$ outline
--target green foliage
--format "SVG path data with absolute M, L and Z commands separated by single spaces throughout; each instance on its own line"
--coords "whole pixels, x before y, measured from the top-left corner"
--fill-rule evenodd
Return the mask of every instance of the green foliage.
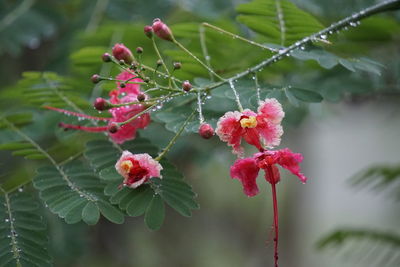
M 103 193 L 104 185 L 97 177 L 90 168 L 76 162 L 72 162 L 64 166 L 45 166 L 38 169 L 38 173 L 33 180 L 35 188 L 40 191 L 40 197 L 46 204 L 51 211 L 70 224 L 76 223 L 82 220 L 88 224 L 96 224 L 99 219 L 99 212 L 109 220 L 115 223 L 123 223 L 124 217 L 120 211 L 109 203 Z
M 377 62 L 367 58 L 362 57 L 360 58 L 350 58 L 348 59 L 342 58 L 324 50 L 323 49 L 315 47 L 311 49 L 306 51 L 298 50 L 293 51 L 291 55 L 296 59 L 305 60 L 313 60 L 317 61 L 319 65 L 326 69 L 330 69 L 338 65 L 340 65 L 348 70 L 353 72 L 357 71 L 365 71 L 380 75 L 383 65 Z
M 192 199 L 196 196 L 189 185 L 185 182 L 182 175 L 166 160 L 160 161 L 163 168 L 161 173 L 162 179 L 156 178 L 152 178 L 149 184 L 143 185 L 135 189 L 127 187 L 121 188 L 123 178 L 115 171 L 115 164 L 121 155 L 122 149 L 127 150 L 134 154 L 145 153 L 155 156 L 158 149 L 150 143 L 147 139 L 142 138 L 138 138 L 128 144 L 124 145 L 120 148 L 115 146 L 111 143 L 104 140 L 88 141 L 85 156 L 94 168 L 99 174 L 100 178 L 106 183 L 104 190 L 105 195 L 109 196 L 112 204 L 118 205 L 121 210 L 125 211 L 127 215 L 134 217 L 144 215 L 146 225 L 153 230 L 158 229 L 162 224 L 164 217 L 164 201 L 183 216 L 191 216 L 191 210 L 200 208 L 197 203 Z
M 398 200 L 400 200 L 400 165 L 393 166 L 385 165 L 379 165 L 377 166 L 373 166 L 361 171 L 353 177 L 352 177 L 350 181 L 352 185 L 358 188 L 370 188 L 377 192 L 382 191 L 387 191 L 391 192 L 394 197 Z
M 326 249 L 334 247 L 338 248 L 348 244 L 346 249 L 356 251 L 358 255 L 357 260 L 358 262 L 366 264 L 369 266 L 399 266 L 400 262 L 400 235 L 392 232 L 385 232 L 367 229 L 339 229 L 325 236 L 318 241 L 317 246 L 320 249 Z M 384 257 L 376 257 L 376 255 L 384 255 Z
M 58 107 L 72 106 L 77 107 L 87 107 L 88 103 L 82 98 L 80 91 L 75 89 L 68 78 L 64 77 L 52 72 L 24 72 L 22 75 L 22 79 L 14 86 L 5 91 L 1 94 L 4 100 L 21 102 L 26 105 L 27 104 L 37 107 L 49 106 Z
M 46 225 L 42 217 L 38 212 L 38 203 L 34 200 L 30 194 L 23 192 L 17 192 L 10 194 L 4 192 L 0 199 L 0 266 L 20 266 L 24 267 L 33 266 L 52 266 L 50 257 L 47 250 L 48 244 L 48 240 L 46 230 Z
M 253 2 L 238 5 L 235 10 L 240 14 L 237 18 L 237 20 L 256 32 L 261 34 L 267 37 L 268 42 L 279 44 L 286 46 L 291 44 L 322 29 L 324 27 L 313 16 L 308 13 L 303 11 L 290 2 L 285 0 L 254 0 Z

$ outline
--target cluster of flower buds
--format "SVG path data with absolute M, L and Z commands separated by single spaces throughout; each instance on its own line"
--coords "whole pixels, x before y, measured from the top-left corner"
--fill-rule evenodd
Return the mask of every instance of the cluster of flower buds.
M 156 35 L 161 39 L 169 41 L 173 41 L 174 39 L 172 32 L 168 26 L 159 19 L 157 18 L 153 20 L 153 22 L 152 26 L 148 25 L 147 24 L 144 28 L 144 32 L 147 37 L 151 38 L 153 37 L 153 33 Z

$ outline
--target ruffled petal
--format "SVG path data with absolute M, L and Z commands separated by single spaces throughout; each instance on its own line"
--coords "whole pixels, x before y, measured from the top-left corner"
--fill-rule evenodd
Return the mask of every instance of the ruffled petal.
M 247 196 L 251 197 L 257 195 L 259 191 L 256 181 L 258 175 L 259 169 L 254 158 L 246 158 L 244 159 L 239 159 L 231 166 L 230 170 L 230 174 L 232 178 L 240 180 L 242 183 L 244 192 Z
M 280 124 L 285 114 L 280 103 L 279 103 L 277 99 L 273 98 L 268 98 L 263 101 L 260 102 L 258 109 L 258 115 L 266 119 L 274 124 Z
M 267 169 L 263 170 L 265 171 L 265 177 L 266 181 L 272 184 L 275 184 L 279 182 L 280 180 L 280 173 L 278 168 L 274 165 L 272 165 L 271 167 L 272 173 L 272 177 L 270 174 L 268 170 Z
M 282 133 L 283 135 L 283 129 L 281 125 L 279 124 L 275 124 L 271 122 L 266 118 L 261 116 L 257 116 L 257 125 L 256 130 L 257 130 L 265 145 L 266 146 L 270 148 L 277 146 L 280 144 Z
M 141 154 L 138 154 L 134 155 L 135 160 L 137 160 L 141 166 L 142 167 L 146 169 L 147 169 L 148 173 L 147 178 L 155 177 L 162 178 L 161 174 L 161 170 L 163 169 L 160 163 L 152 158 L 149 154 L 145 153 Z

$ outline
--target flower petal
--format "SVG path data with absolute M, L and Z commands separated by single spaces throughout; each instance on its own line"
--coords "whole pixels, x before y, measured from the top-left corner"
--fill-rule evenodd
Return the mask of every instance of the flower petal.
M 243 159 L 239 159 L 231 166 L 230 170 L 230 174 L 232 178 L 240 180 L 242 183 L 245 194 L 250 197 L 257 195 L 259 191 L 256 181 L 258 175 L 259 169 L 254 158 L 247 158 Z
M 293 174 L 297 176 L 304 184 L 307 180 L 307 177 L 302 174 L 300 168 L 299 163 L 301 163 L 303 159 L 303 156 L 299 153 L 294 153 L 289 149 L 287 148 L 276 151 L 273 151 L 273 157 L 275 162 L 280 165 L 284 168 L 288 170 Z
M 279 103 L 277 99 L 273 98 L 268 98 L 263 101 L 260 102 L 258 109 L 258 115 L 262 117 L 275 124 L 280 124 L 285 114 L 280 103 Z
M 240 119 L 242 115 L 239 111 L 235 111 L 233 112 L 228 112 L 223 115 L 219 120 L 217 124 L 216 133 L 222 141 L 226 142 L 233 147 L 233 153 L 237 154 L 239 155 L 243 153 L 243 149 L 240 145 L 243 132 L 243 129 L 240 124 Z

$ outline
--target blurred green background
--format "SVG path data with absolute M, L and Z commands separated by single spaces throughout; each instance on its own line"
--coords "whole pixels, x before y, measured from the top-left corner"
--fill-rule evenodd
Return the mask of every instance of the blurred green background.
M 384 65 L 381 76 L 370 73 L 351 73 L 338 66 L 326 70 L 316 64 L 288 59 L 271 68 L 271 72 L 261 74 L 262 82 L 283 81 L 288 84 L 297 84 L 321 92 L 326 100 L 322 103 L 296 106 L 287 104 L 287 116 L 282 146 L 304 154 L 303 172 L 310 178 L 308 185 L 302 185 L 292 176 L 285 173 L 278 187 L 280 214 L 280 266 L 310 267 L 327 266 L 395 266 L 399 256 L 398 248 L 380 248 L 371 241 L 351 242 L 339 249 L 322 251 L 317 249 L 317 240 L 339 227 L 378 229 L 399 233 L 399 214 L 398 203 L 388 196 L 351 187 L 347 179 L 359 171 L 377 163 L 399 165 L 400 147 L 398 140 L 400 129 L 399 105 L 400 79 L 399 12 L 368 19 L 358 28 L 344 32 L 333 38 L 334 46 L 326 48 L 339 55 L 368 56 Z M 229 178 L 229 167 L 235 159 L 228 148 L 215 137 L 208 142 L 195 135 L 182 137 L 172 151 L 170 157 L 194 187 L 201 209 L 190 218 L 184 218 L 168 208 L 165 222 L 160 231 L 151 232 L 144 226 L 142 218 L 130 218 L 121 226 L 104 221 L 92 228 L 83 224 L 67 225 L 48 212 L 52 251 L 56 266 L 191 266 L 195 267 L 272 266 L 273 252 L 272 229 L 272 205 L 270 191 L 260 175 L 259 182 L 262 193 L 252 199 L 244 196 L 240 183 Z M 142 35 L 142 27 L 158 16 L 171 25 L 176 23 L 205 21 L 225 25 L 249 37 L 259 38 L 236 22 L 235 6 L 246 1 L 208 0 L 109 0 L 88 1 L 76 0 L 1 0 L 0 5 L 0 89 L 13 88 L 24 71 L 52 71 L 75 79 L 89 101 L 100 93 L 89 81 L 90 74 L 102 71 L 102 64 L 98 56 L 117 42 L 122 41 L 132 50 L 139 45 L 150 51 L 149 41 Z M 324 26 L 375 2 L 368 0 L 337 1 L 295 0 L 297 5 L 315 16 Z M 86 135 L 79 133 L 69 136 L 55 128 L 59 115 L 40 113 L 35 118 L 35 124 L 25 128 L 55 151 L 61 148 L 51 147 L 58 140 L 69 142 Z M 230 52 L 230 39 L 225 43 L 219 43 L 214 46 L 232 55 L 226 62 L 218 62 L 222 67 L 230 63 L 233 70 L 243 70 L 261 58 L 252 49 Z M 34 164 L 12 157 L 6 152 L 1 152 L 1 174 L 5 177 L 16 170 L 21 174 L 32 172 Z M 153 124 L 140 133 L 158 144 L 165 145 L 173 135 L 158 124 Z M 2 98 L 2 109 L 14 109 L 14 105 Z M 11 133 L 0 134 L 2 141 L 12 139 Z M 378 262 L 365 260 L 371 252 Z M 194 78 L 189 74 L 182 74 L 184 78 Z M 155 60 L 148 54 L 148 62 Z M 90 54 L 89 62 L 83 62 Z M 167 43 L 163 49 L 170 49 Z

